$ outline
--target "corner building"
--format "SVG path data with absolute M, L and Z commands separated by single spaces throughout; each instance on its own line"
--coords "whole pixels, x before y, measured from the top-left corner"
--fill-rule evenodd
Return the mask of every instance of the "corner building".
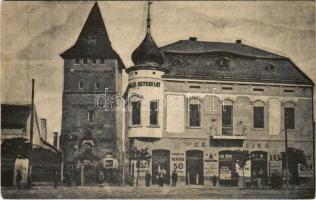
M 234 156 L 235 150 L 247 150 L 252 157 L 243 168 L 246 182 L 251 182 L 260 179 L 258 187 L 270 185 L 272 176 L 284 177 L 285 171 L 285 132 L 287 132 L 289 169 L 289 184 L 308 185 L 313 185 L 314 170 L 313 133 L 313 82 L 288 58 L 243 44 L 239 39 L 235 43 L 205 42 L 193 37 L 158 48 L 153 39 L 150 32 L 150 18 L 148 18 L 147 32 L 144 40 L 134 52 L 132 58 L 135 65 L 127 69 L 128 77 L 127 99 L 128 103 L 127 122 L 127 135 L 131 146 L 141 149 L 147 148 L 152 157 L 150 162 L 143 161 L 140 166 L 139 176 L 139 185 L 145 185 L 145 173 L 148 169 L 152 176 L 152 186 L 157 185 L 157 173 L 163 170 L 166 174 L 164 180 L 165 185 L 171 185 L 171 172 L 176 169 L 178 176 L 177 186 L 192 185 L 212 186 L 212 176 L 218 177 L 217 186 L 231 186 L 240 185 L 234 175 L 242 176 L 242 172 Z M 137 171 L 135 161 L 130 161 L 129 166 L 129 176 L 135 180 Z M 292 158 L 298 154 L 300 158 Z

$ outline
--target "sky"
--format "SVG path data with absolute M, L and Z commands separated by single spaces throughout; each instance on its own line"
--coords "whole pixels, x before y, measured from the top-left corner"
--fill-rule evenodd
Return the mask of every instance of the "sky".
M 37 1 L 29 2 L 3 1 L 1 7 L 1 103 L 29 103 L 31 99 L 31 79 L 35 77 L 35 102 L 39 118 L 48 118 L 48 141 L 53 142 L 53 131 L 60 132 L 61 125 L 63 80 L 63 60 L 59 55 L 74 44 L 93 5 L 94 1 Z M 157 44 L 161 46 L 194 36 L 203 41 L 232 42 L 240 38 L 245 44 L 288 57 L 316 83 L 315 64 L 315 2 L 309 1 L 160 1 L 152 3 L 152 34 Z M 123 1 L 99 1 L 99 6 L 113 47 L 121 57 L 126 67 L 132 66 L 131 55 L 134 49 L 138 46 L 145 36 L 146 2 L 139 1 L 135 2 Z

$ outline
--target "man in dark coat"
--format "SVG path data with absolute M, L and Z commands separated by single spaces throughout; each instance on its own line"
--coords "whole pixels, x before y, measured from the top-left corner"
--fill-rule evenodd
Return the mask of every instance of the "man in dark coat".
M 146 172 L 145 178 L 146 186 L 146 187 L 150 187 L 151 174 L 150 173 L 148 169 Z
M 20 189 L 20 183 L 22 179 L 22 175 L 20 170 L 18 168 L 16 178 L 17 189 Z
M 172 187 L 176 187 L 177 179 L 178 181 L 178 176 L 176 171 L 175 169 L 172 173 Z

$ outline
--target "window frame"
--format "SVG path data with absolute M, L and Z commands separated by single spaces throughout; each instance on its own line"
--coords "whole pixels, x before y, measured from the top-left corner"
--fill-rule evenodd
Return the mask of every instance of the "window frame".
M 131 104 L 131 125 L 134 126 L 140 126 L 141 124 L 141 101 L 132 101 Z M 139 112 L 138 116 L 139 120 L 138 118 L 139 123 L 134 123 L 133 117 L 134 115 L 134 107 L 135 103 L 138 105 L 139 109 L 138 108 Z
M 95 111 L 90 110 L 89 112 L 88 110 L 88 121 L 91 122 L 95 122 Z
M 149 125 L 152 126 L 159 126 L 159 101 L 157 100 L 152 100 L 154 101 L 150 101 L 149 104 Z M 156 123 L 152 123 L 152 117 L 151 119 L 152 113 L 152 112 L 155 113 L 156 117 Z M 151 107 L 152 103 L 156 103 L 156 107 L 154 111 L 153 111 Z
M 295 104 L 291 102 L 288 102 L 284 104 L 283 111 L 283 126 L 284 130 L 286 129 L 291 131 L 292 129 L 292 131 L 296 129 L 296 109 Z M 290 127 L 285 127 L 287 126 L 286 117 L 286 109 L 293 109 L 293 125 Z
M 233 101 L 229 99 L 226 99 L 221 102 L 223 102 L 221 108 L 221 135 L 229 136 L 233 136 L 234 134 L 234 106 Z M 230 126 L 224 126 L 223 119 L 224 119 L 223 117 L 224 107 L 226 107 L 229 106 L 231 107 L 231 112 L 230 116 L 231 120 L 230 119 L 231 123 Z M 224 128 L 230 128 L 231 130 L 231 134 L 225 134 L 223 133 Z M 226 102 L 228 103 L 225 103 Z
M 188 128 L 201 128 L 202 126 L 202 117 L 201 108 L 202 102 L 201 104 L 202 100 L 200 98 L 196 97 L 192 97 L 188 99 L 187 108 L 187 122 Z M 198 105 L 198 111 L 199 117 L 198 126 L 192 125 L 191 122 L 191 110 L 190 105 Z M 197 103 L 193 103 L 193 101 L 197 101 Z

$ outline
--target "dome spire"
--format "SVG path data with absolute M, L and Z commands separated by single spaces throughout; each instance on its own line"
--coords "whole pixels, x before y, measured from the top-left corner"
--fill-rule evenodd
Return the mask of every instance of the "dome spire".
M 150 33 L 151 20 L 150 15 L 150 7 L 152 3 L 150 0 L 148 2 L 147 20 L 147 33 Z
M 132 61 L 133 61 L 135 65 L 140 66 L 140 65 L 144 66 L 145 65 L 151 67 L 155 67 L 161 69 L 162 69 L 161 65 L 162 65 L 164 61 L 164 57 L 160 49 L 159 49 L 151 35 L 151 29 L 150 31 L 151 25 L 150 9 L 152 2 L 148 0 L 147 7 L 148 10 L 147 15 L 147 30 L 146 35 L 144 39 L 140 45 L 136 48 L 132 54 Z

